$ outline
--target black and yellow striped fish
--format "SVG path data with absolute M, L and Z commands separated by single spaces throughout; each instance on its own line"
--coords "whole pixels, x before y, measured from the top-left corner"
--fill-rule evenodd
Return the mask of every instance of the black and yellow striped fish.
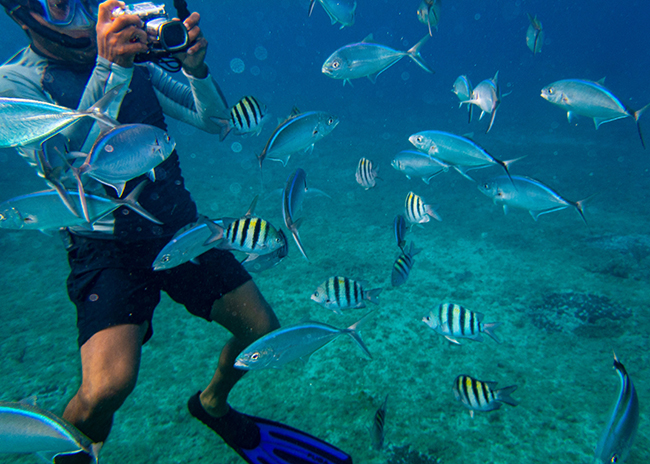
M 443 303 L 438 306 L 437 310 L 431 310 L 428 316 L 423 317 L 422 321 L 439 334 L 443 336 L 453 343 L 460 344 L 458 338 L 463 338 L 481 342 L 483 341 L 482 333 L 486 334 L 498 343 L 501 343 L 494 331 L 501 324 L 500 322 L 490 323 L 483 323 L 484 314 L 478 312 L 474 312 L 457 304 L 451 303 Z
M 496 389 L 497 382 L 483 381 L 478 380 L 466 375 L 460 375 L 454 380 L 453 391 L 456 399 L 462 402 L 466 407 L 470 409 L 470 414 L 473 418 L 474 411 L 481 411 L 485 412 L 499 409 L 503 403 L 513 406 L 517 406 L 518 402 L 509 396 L 517 389 L 517 385 L 508 386 L 500 389 Z
M 440 217 L 434 209 L 429 205 L 425 204 L 422 198 L 411 191 L 407 195 L 405 203 L 405 216 L 408 222 L 412 224 L 429 222 L 431 217 L 439 221 L 442 221 Z
M 245 217 L 243 218 L 234 220 L 227 225 L 224 230 L 225 248 L 240 251 L 246 253 L 266 254 L 284 246 L 284 241 L 278 230 L 273 227 L 269 222 L 263 219 L 255 217 Z M 224 249 L 224 246 L 219 247 Z
M 326 308 L 332 310 L 338 314 L 342 314 L 340 309 L 361 308 L 365 307 L 365 299 L 375 304 L 379 304 L 378 296 L 383 288 L 377 288 L 365 291 L 361 283 L 346 277 L 334 276 L 322 283 L 311 296 L 312 300 Z
M 401 253 L 394 263 L 391 278 L 392 287 L 396 287 L 404 284 L 407 280 L 414 263 L 414 256 L 423 250 L 414 248 L 414 244 L 412 241 L 409 250 Z
M 387 409 L 387 405 L 388 395 L 386 395 L 385 399 L 381 407 L 377 409 L 373 418 L 372 424 L 368 429 L 371 436 L 372 445 L 373 449 L 377 450 L 381 450 L 383 446 L 385 435 L 385 421 Z
M 220 139 L 224 140 L 228 133 L 232 130 L 239 135 L 253 134 L 258 136 L 262 129 L 263 125 L 266 120 L 267 112 L 265 105 L 261 104 L 254 96 L 245 96 L 230 109 L 228 120 L 219 119 L 218 122 L 222 127 Z
M 361 158 L 359 161 L 355 176 L 357 183 L 367 190 L 374 187 L 376 184 L 377 172 L 377 168 L 373 166 L 373 162 L 365 158 Z

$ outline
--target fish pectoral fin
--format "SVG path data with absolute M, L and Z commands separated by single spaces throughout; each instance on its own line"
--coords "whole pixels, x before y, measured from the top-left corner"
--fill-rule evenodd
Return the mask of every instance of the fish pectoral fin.
M 155 169 L 151 169 L 147 174 L 148 178 L 153 182 L 157 181 L 156 180 L 156 178 Z
M 457 340 L 453 338 L 450 336 L 445 336 L 446 339 L 450 342 L 454 344 L 461 345 L 461 343 Z
M 376 83 L 376 79 L 379 74 L 380 73 L 374 73 L 367 76 L 368 78 L 373 84 Z
M 505 204 L 503 204 L 503 207 L 504 215 L 507 215 L 509 210 L 508 206 Z M 532 212 L 531 213 L 532 215 Z M 535 220 L 535 217 L 534 218 Z

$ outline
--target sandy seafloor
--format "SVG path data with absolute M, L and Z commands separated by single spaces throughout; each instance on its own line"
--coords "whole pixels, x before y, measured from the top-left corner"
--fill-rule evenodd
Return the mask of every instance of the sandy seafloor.
M 350 339 L 341 338 L 314 355 L 306 365 L 295 363 L 280 369 L 249 373 L 234 391 L 230 401 L 237 409 L 290 424 L 336 444 L 353 456 L 356 463 L 537 464 L 588 463 L 620 385 L 611 363 L 614 350 L 636 384 L 641 408 L 640 427 L 628 464 L 650 463 L 647 405 L 650 375 L 648 354 L 650 251 L 648 220 L 650 150 L 643 151 L 630 119 L 604 124 L 597 132 L 587 118 L 569 126 L 563 113 L 538 97 L 541 86 L 564 77 L 600 78 L 600 69 L 566 72 L 555 68 L 523 84 L 504 100 L 491 133 L 485 136 L 486 119 L 469 124 L 450 89 L 456 75 L 470 71 L 474 82 L 492 75 L 497 65 L 474 70 L 457 66 L 436 75 L 436 90 L 404 92 L 404 70 L 415 76 L 422 71 L 406 61 L 380 76 L 375 88 L 365 79 L 341 90 L 320 75 L 318 95 L 305 96 L 292 87 L 282 96 L 259 89 L 274 115 L 259 138 L 228 138 L 226 142 L 173 122 L 169 128 L 177 139 L 185 177 L 201 212 L 212 217 L 242 215 L 261 187 L 254 155 L 260 152 L 278 117 L 288 113 L 294 103 L 302 110 L 330 110 L 341 117 L 340 127 L 317 145 L 312 155 L 296 154 L 287 167 L 265 162 L 265 188 L 256 212 L 279 227 L 282 223 L 279 195 L 272 193 L 297 166 L 306 169 L 309 185 L 332 196 L 305 199 L 301 235 L 312 263 L 305 262 L 292 241 L 289 256 L 277 267 L 254 277 L 284 325 L 308 317 L 344 328 L 367 312 L 362 308 L 337 315 L 313 303 L 308 297 L 321 282 L 335 274 L 368 281 L 369 288 L 384 287 L 378 308 L 361 333 L 374 359 L 368 360 Z M 155 336 L 144 348 L 139 384 L 116 416 L 113 431 L 100 456 L 104 463 L 238 463 L 240 458 L 186 411 L 187 397 L 208 383 L 228 332 L 191 316 L 165 296 L 154 317 Z M 13 401 L 36 394 L 40 405 L 59 414 L 80 383 L 74 309 L 64 290 L 68 269 L 60 239 L 38 233 L 4 230 L 0 231 L 1 381 L 2 400 Z M 473 134 L 476 141 L 501 160 L 527 156 L 512 166 L 512 173 L 536 177 L 572 201 L 595 195 L 586 205 L 587 227 L 573 209 L 542 215 L 537 223 L 523 210 L 504 213 L 457 172 L 444 173 L 426 185 L 418 179 L 408 180 L 389 166 L 396 152 L 411 148 L 407 136 L 425 128 Z M 422 249 L 406 286 L 392 289 L 389 275 L 398 250 L 392 235 L 392 218 L 403 211 L 404 198 L 410 189 L 437 207 L 443 220 L 412 229 L 407 238 Z M 441 302 L 453 302 L 484 313 L 486 322 L 499 321 L 502 344 L 465 342 L 454 347 L 420 321 Z M 471 417 L 451 392 L 452 381 L 460 374 L 520 387 L 513 395 L 521 405 Z M 12 151 L 0 152 L 2 200 L 43 188 L 43 184 Z M 386 394 L 389 398 L 384 451 L 372 451 L 367 428 Z M 361 155 L 378 164 L 381 181 L 367 192 L 355 183 L 354 171 Z M 602 318 L 587 324 L 547 302 L 586 300 L 589 294 L 591 316 L 598 316 L 609 298 Z M 223 82 L 231 103 L 254 90 L 233 84 L 235 76 L 226 72 Z M 619 93 L 636 109 L 648 102 L 648 90 L 627 88 Z M 471 173 L 478 179 L 503 174 L 497 167 Z M 0 463 L 32 463 L 37 458 L 6 456 Z M 612 88 L 621 89 L 626 77 L 613 75 Z M 527 54 L 523 68 L 537 72 Z M 233 141 L 244 145 L 241 153 L 231 151 Z

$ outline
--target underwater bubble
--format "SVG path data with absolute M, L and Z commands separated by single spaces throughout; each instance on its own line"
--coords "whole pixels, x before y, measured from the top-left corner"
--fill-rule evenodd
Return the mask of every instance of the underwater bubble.
M 259 60 L 262 61 L 266 60 L 268 56 L 268 52 L 266 48 L 260 45 L 261 46 L 256 47 L 254 53 L 255 57 Z
M 235 182 L 230 185 L 229 189 L 232 194 L 236 195 L 240 193 L 242 189 L 242 186 L 238 183 Z
M 409 41 L 407 39 L 403 39 L 402 41 L 402 45 L 407 48 L 408 48 L 409 44 Z
M 401 77 L 403 81 L 407 81 L 410 77 L 410 74 L 408 72 L 404 71 L 401 75 Z
M 391 134 L 389 132 L 385 132 L 382 134 L 382 138 L 385 140 L 389 140 L 391 138 Z
M 553 129 L 557 129 L 559 127 L 559 123 L 557 121 L 553 121 L 551 124 L 551 128 Z
M 478 21 L 481 17 L 481 14 L 480 13 L 476 13 L 474 17 L 474 19 Z
M 194 153 L 192 153 L 189 155 L 191 159 L 195 159 L 196 158 L 196 154 Z
M 215 202 L 212 202 L 209 206 L 210 210 L 213 211 L 218 211 L 219 209 L 219 204 Z
M 243 61 L 239 58 L 233 58 L 230 62 L 230 67 L 233 72 L 238 74 L 241 73 L 245 70 L 245 65 Z
M 237 153 L 241 152 L 243 148 L 240 142 L 233 142 L 231 146 L 231 150 L 235 153 Z
M 250 69 L 250 71 L 253 76 L 257 76 L 260 75 L 261 71 L 259 67 L 257 66 L 252 66 Z
M 249 170 L 254 167 L 252 160 L 248 158 L 245 158 L 244 160 L 243 158 L 240 164 L 242 169 L 245 170 Z

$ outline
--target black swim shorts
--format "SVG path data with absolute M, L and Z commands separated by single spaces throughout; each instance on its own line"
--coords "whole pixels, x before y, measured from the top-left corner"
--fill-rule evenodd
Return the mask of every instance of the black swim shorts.
M 230 251 L 213 249 L 197 258 L 198 264 L 189 262 L 171 269 L 162 271 L 153 271 L 151 264 L 169 239 L 124 243 L 118 241 L 87 238 L 72 234 L 68 237 L 68 258 L 71 269 L 67 282 L 68 296 L 77 309 L 78 343 L 80 347 L 96 333 L 111 326 L 126 324 L 141 324 L 148 320 L 149 327 L 143 342 L 150 339 L 153 333 L 152 322 L 153 313 L 160 300 L 160 292 L 164 291 L 176 302 L 185 306 L 190 313 L 210 321 L 210 313 L 214 302 L 252 278 Z

